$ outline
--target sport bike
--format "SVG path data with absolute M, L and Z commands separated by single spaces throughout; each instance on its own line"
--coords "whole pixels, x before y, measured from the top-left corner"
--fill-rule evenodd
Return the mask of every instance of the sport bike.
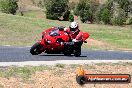
M 42 39 L 40 40 L 31 47 L 30 52 L 33 55 L 37 55 L 42 53 L 43 52 L 49 54 L 64 54 L 66 56 L 70 56 L 72 53 L 75 57 L 79 57 L 81 54 L 81 47 L 83 43 L 87 43 L 86 40 L 90 35 L 88 34 L 90 33 L 84 32 L 79 32 L 79 33 L 76 38 L 76 41 L 72 42 L 74 41 L 71 41 L 71 38 L 68 33 L 64 31 L 64 27 L 54 27 L 50 28 L 42 32 Z

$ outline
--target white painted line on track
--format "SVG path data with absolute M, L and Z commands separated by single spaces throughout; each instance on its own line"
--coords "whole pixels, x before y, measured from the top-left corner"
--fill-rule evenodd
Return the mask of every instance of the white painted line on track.
M 31 46 L 25 46 L 28 47 L 33 47 Z
M 6 45 L 1 45 L 4 47 L 9 47 L 20 48 L 29 48 L 33 46 L 18 46 Z
M 3 45 L 9 47 L 12 45 Z
M 55 65 L 59 63 L 62 64 L 84 64 L 99 63 L 114 63 L 127 62 L 131 62 L 132 64 L 132 60 L 71 60 L 73 61 L 69 60 L 60 60 L 58 61 L 33 61 L 19 62 L 0 62 L 0 66 L 13 66 L 11 65 L 20 66 L 24 66 L 28 65 L 33 66 L 48 65 Z

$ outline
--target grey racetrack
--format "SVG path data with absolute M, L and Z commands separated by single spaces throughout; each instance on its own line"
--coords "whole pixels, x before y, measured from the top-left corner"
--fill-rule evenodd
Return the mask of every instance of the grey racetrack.
M 82 53 L 81 57 L 67 56 L 62 55 L 64 54 L 52 54 L 54 55 L 50 54 L 50 55 L 42 53 L 41 55 L 37 55 L 37 56 L 32 55 L 29 53 L 30 47 L 22 47 L 6 46 L 0 46 L 0 62 L 16 62 L 31 61 L 50 61 L 65 60 L 132 60 L 132 52 L 128 52 L 116 51 L 110 51 L 96 50 L 92 50 L 82 49 Z

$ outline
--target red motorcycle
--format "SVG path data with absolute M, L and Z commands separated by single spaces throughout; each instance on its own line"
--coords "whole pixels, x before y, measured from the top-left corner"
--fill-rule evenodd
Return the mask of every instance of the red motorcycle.
M 64 31 L 64 27 L 53 27 L 51 28 L 50 28 L 46 30 L 43 32 L 42 33 L 42 40 L 41 40 L 33 45 L 30 50 L 30 53 L 33 55 L 37 55 L 42 53 L 43 52 L 49 54 L 64 54 L 66 56 L 70 56 L 68 55 L 74 54 L 74 56 L 79 57 L 81 54 L 81 47 L 84 41 L 84 43 L 87 43 L 86 40 L 90 35 L 89 34 L 85 32 L 81 32 L 77 35 L 76 40 L 78 41 L 72 42 L 70 37 L 68 33 Z

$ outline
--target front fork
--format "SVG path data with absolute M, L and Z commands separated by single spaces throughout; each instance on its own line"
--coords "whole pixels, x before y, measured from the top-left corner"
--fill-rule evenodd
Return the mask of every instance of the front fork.
M 46 49 L 46 47 L 44 39 L 40 40 L 39 41 L 42 47 L 41 51 L 45 51 Z

